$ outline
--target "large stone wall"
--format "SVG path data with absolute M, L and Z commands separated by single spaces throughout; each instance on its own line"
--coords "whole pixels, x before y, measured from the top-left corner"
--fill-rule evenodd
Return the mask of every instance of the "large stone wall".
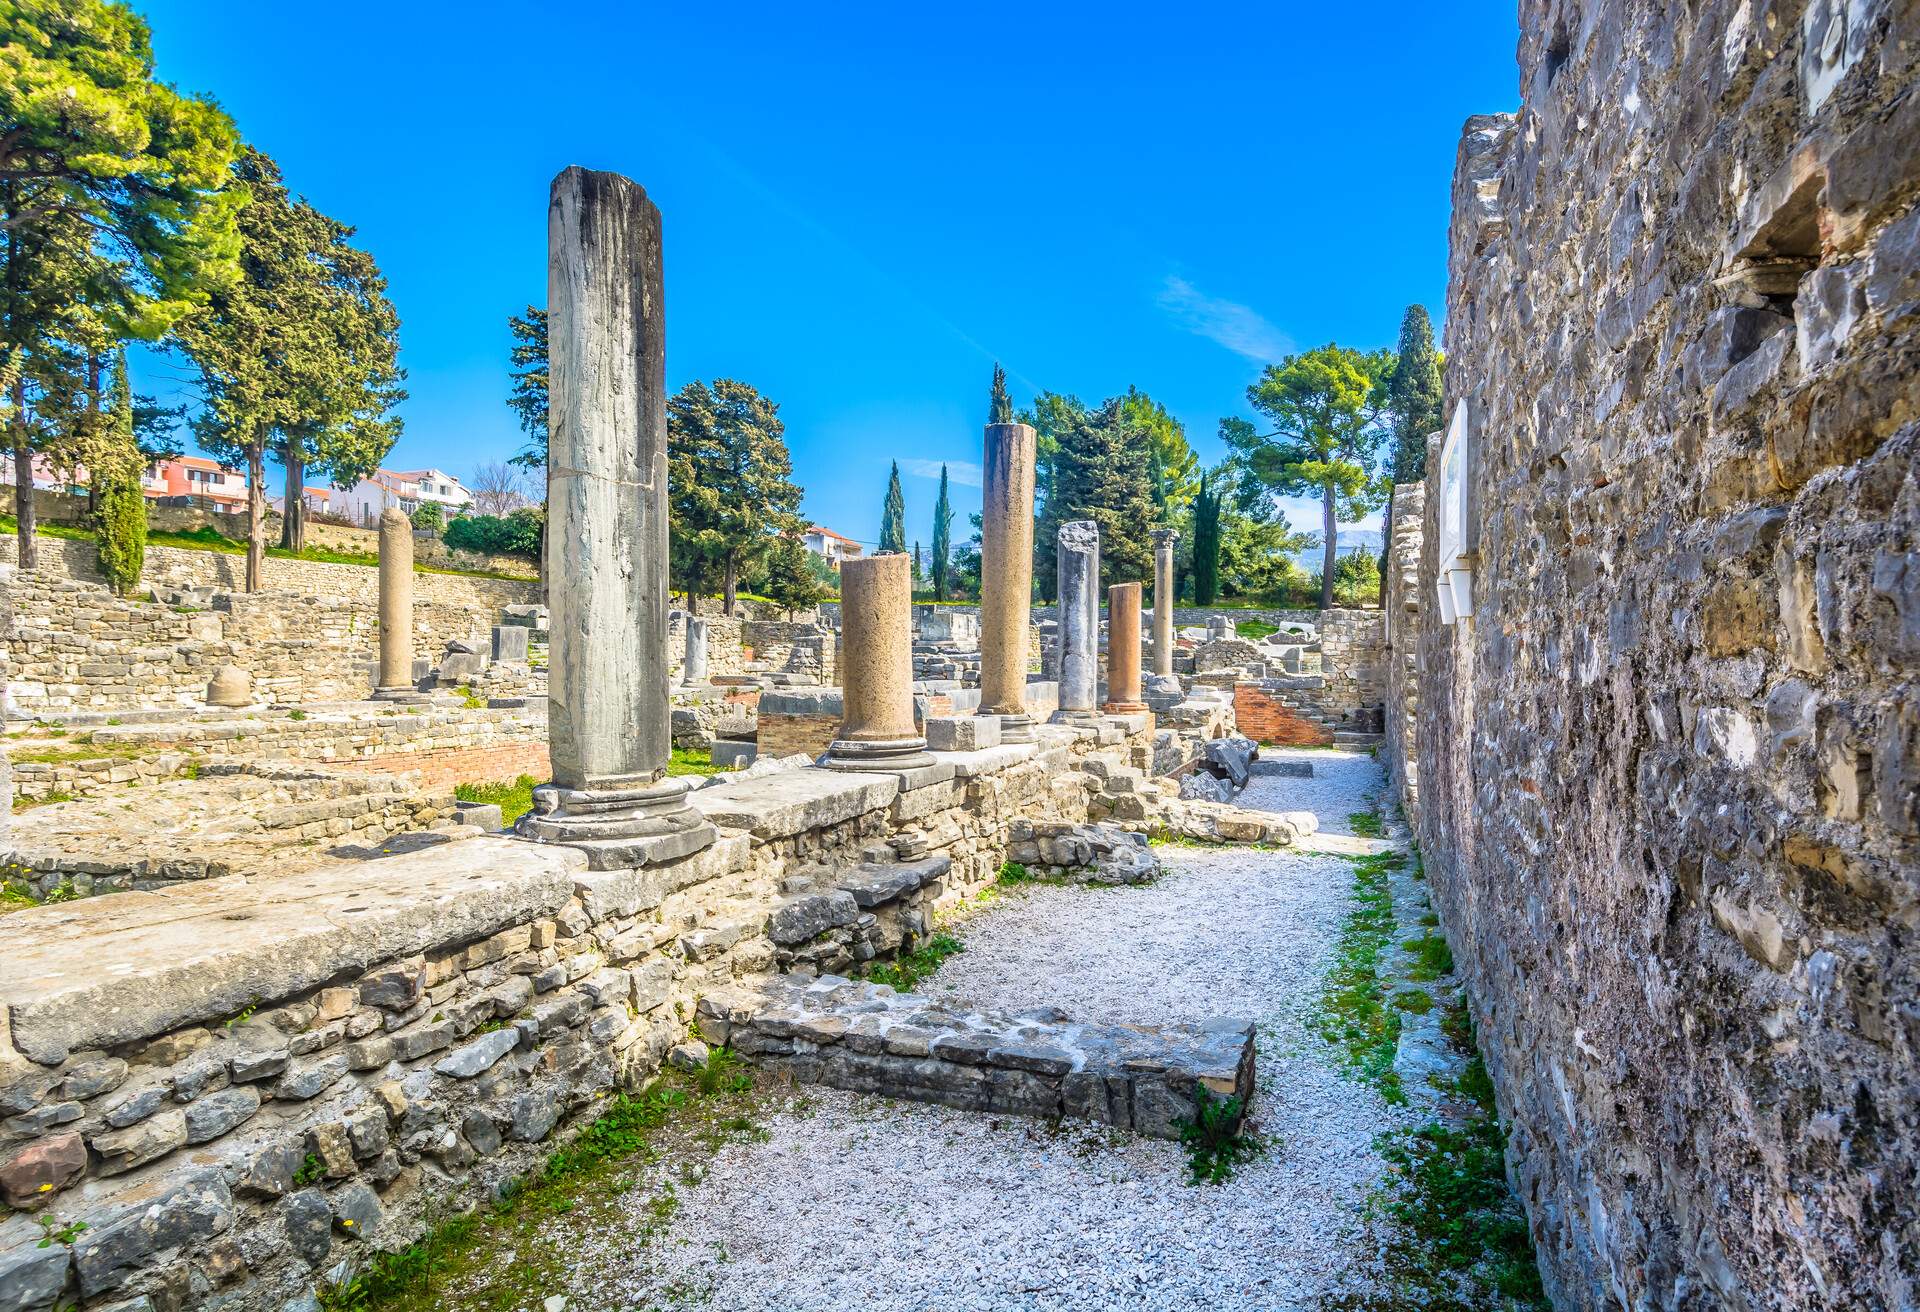
M 1416 733 L 1419 704 L 1419 663 L 1420 615 L 1424 599 L 1419 589 L 1419 572 L 1423 543 L 1425 490 L 1422 483 L 1396 484 L 1386 572 L 1382 582 L 1385 601 L 1383 647 L 1386 686 L 1382 756 L 1388 775 L 1389 792 L 1399 799 L 1409 822 L 1418 825 L 1418 767 Z
M 599 1094 L 649 1077 L 694 1021 L 696 1000 L 787 958 L 837 966 L 871 950 L 869 923 L 919 926 L 933 906 L 963 900 L 998 874 L 1015 821 L 1081 822 L 1109 775 L 1151 755 L 1150 733 L 1110 733 L 1105 748 L 1084 739 L 943 755 L 957 775 L 902 793 L 896 776 L 808 769 L 703 787 L 691 799 L 722 831 L 712 849 L 666 866 L 591 873 L 572 851 L 489 837 L 274 879 L 227 879 L 15 912 L 0 927 L 0 1193 L 10 1205 L 88 1224 L 72 1246 L 39 1247 L 40 1229 L 24 1211 L 0 1218 L 0 1290 L 20 1309 L 115 1306 L 144 1294 L 162 1306 L 218 1305 L 240 1312 L 303 1306 L 320 1275 L 374 1243 L 389 1247 L 418 1234 L 429 1207 L 483 1201 L 504 1180 L 539 1166 L 552 1140 L 593 1115 Z M 936 880 L 874 881 L 899 862 L 944 858 Z M 904 919 L 886 901 L 897 893 L 912 900 Z
M 1449 627 L 1421 606 L 1419 774 L 1421 843 L 1512 1135 L 1510 1161 L 1556 1305 L 1565 1309 L 1912 1308 L 1920 1246 L 1915 1204 L 1920 958 L 1913 941 L 1920 859 L 1920 269 L 1920 7 L 1884 0 L 1522 1 L 1520 115 L 1470 119 L 1459 155 L 1445 347 L 1448 404 L 1469 402 L 1474 443 L 1467 474 L 1477 535 L 1471 620 Z M 1433 595 L 1439 495 L 1427 503 L 1420 596 Z

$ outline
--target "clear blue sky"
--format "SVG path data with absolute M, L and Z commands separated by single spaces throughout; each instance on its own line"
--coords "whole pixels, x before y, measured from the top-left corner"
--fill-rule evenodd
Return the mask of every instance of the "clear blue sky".
M 507 314 L 544 299 L 546 195 L 551 176 L 569 163 L 622 172 L 642 183 L 664 212 L 669 385 L 731 375 L 779 402 L 810 517 L 861 541 L 876 538 L 889 460 L 902 461 L 910 538 L 928 542 L 939 462 L 976 484 L 991 363 L 1005 363 L 1018 405 L 1044 387 L 1096 400 L 1136 384 L 1170 406 L 1206 460 L 1218 459 L 1217 419 L 1246 411 L 1244 390 L 1270 356 L 1330 340 L 1361 347 L 1392 345 L 1403 306 L 1417 300 L 1442 319 L 1450 176 L 1463 118 L 1517 104 L 1514 0 L 1348 5 L 768 5 L 340 3 L 327 7 L 172 0 L 146 4 L 162 78 L 215 96 L 315 205 L 356 227 L 392 283 L 411 395 L 391 467 L 439 466 L 461 477 L 516 450 L 521 437 L 504 403 Z M 978 510 L 978 490 L 961 486 L 958 510 Z

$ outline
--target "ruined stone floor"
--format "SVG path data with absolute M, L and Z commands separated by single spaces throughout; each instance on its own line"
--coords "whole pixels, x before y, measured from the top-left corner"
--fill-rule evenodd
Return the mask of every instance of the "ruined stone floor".
M 1251 1112 L 1254 1128 L 1277 1142 L 1268 1154 L 1219 1187 L 1187 1186 L 1181 1147 L 1097 1127 L 983 1115 L 807 1087 L 765 1121 L 765 1139 L 723 1147 L 696 1182 L 678 1176 L 677 1211 L 663 1230 L 644 1186 L 610 1227 L 552 1229 L 564 1263 L 569 1311 L 679 1305 L 739 1309 L 1306 1309 L 1352 1261 L 1363 1194 L 1384 1168 L 1370 1144 L 1396 1117 L 1371 1091 L 1338 1075 L 1324 1046 L 1304 1028 L 1349 901 L 1350 865 L 1322 854 L 1157 847 L 1168 874 L 1141 888 L 1039 887 L 1001 899 L 957 929 L 967 947 L 920 987 L 931 996 L 1010 1010 L 1055 1005 L 1083 1017 L 1158 1024 L 1232 1013 L 1258 1018 L 1258 1094 Z M 1315 779 L 1256 777 L 1240 804 L 1276 810 L 1312 808 L 1336 843 L 1381 777 L 1364 754 L 1268 753 L 1314 761 Z

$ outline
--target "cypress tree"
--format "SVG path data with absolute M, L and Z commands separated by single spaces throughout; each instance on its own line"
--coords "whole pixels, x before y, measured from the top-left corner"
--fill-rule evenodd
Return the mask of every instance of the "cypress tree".
M 108 420 L 110 426 L 90 473 L 98 501 L 94 523 L 99 570 L 112 590 L 119 595 L 129 595 L 138 584 L 143 566 L 147 526 L 144 494 L 139 483 L 143 461 L 134 435 L 133 404 L 123 352 L 115 364 L 112 407 Z
M 904 534 L 904 499 L 897 462 L 893 462 L 888 488 L 884 504 L 878 547 L 878 554 L 903 553 L 907 550 Z
M 934 596 L 937 601 L 948 601 L 949 567 L 951 552 L 950 529 L 953 516 L 949 496 L 949 483 L 947 466 L 943 463 L 934 517 L 931 570 Z
M 996 362 L 994 367 L 990 399 L 989 424 L 1007 424 L 1015 421 L 1014 411 L 1007 389 L 1004 369 Z
M 1431 323 L 1425 308 L 1414 304 L 1405 311 L 1400 331 L 1396 363 L 1389 382 L 1389 405 L 1393 415 L 1393 447 L 1388 469 L 1393 482 L 1414 481 L 1424 477 L 1427 437 L 1442 426 L 1443 389 L 1441 359 L 1435 348 Z
M 1194 503 L 1193 565 L 1194 601 L 1197 606 L 1211 606 L 1217 599 L 1219 574 L 1221 494 L 1209 485 L 1209 479 L 1203 475 Z

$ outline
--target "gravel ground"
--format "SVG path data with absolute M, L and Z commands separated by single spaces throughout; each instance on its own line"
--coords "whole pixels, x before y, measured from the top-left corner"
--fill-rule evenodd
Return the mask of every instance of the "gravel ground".
M 1221 1187 L 1187 1187 L 1180 1147 L 1103 1128 L 991 1117 L 814 1089 L 766 1121 L 767 1138 L 721 1149 L 700 1184 L 679 1189 L 680 1211 L 644 1248 L 616 1226 L 572 1240 L 582 1246 L 574 1308 L 701 1306 L 730 1310 L 1195 1309 L 1309 1309 L 1346 1262 L 1359 1229 L 1356 1207 L 1382 1166 L 1369 1144 L 1395 1120 L 1374 1094 L 1334 1073 L 1322 1044 L 1302 1029 L 1349 901 L 1350 867 L 1337 859 L 1279 852 L 1161 847 L 1168 875 L 1139 889 L 1040 888 L 1009 898 L 965 925 L 966 949 L 933 977 L 931 990 L 1010 1010 L 1048 1004 L 1107 1021 L 1158 1022 L 1231 1014 L 1259 1019 L 1256 1126 L 1275 1146 Z M 1341 832 L 1379 782 L 1379 768 L 1365 755 L 1310 751 L 1316 779 L 1257 778 L 1239 798 L 1241 806 L 1317 810 L 1326 832 Z

